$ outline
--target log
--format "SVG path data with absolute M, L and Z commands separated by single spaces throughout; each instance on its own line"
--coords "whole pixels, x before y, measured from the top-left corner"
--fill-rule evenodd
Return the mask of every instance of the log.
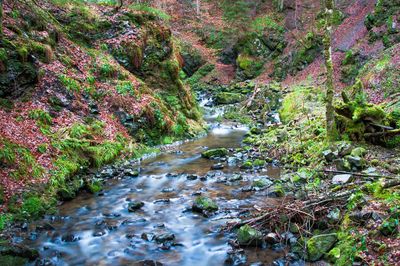
M 400 135 L 400 129 L 396 129 L 392 130 L 386 131 L 372 133 L 368 133 L 364 134 L 364 137 L 368 138 L 369 137 L 386 136 L 391 136 Z

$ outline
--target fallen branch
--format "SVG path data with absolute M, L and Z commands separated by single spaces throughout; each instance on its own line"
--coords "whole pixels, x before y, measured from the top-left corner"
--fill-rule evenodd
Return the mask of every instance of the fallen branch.
M 364 137 L 368 138 L 369 137 L 386 136 L 391 136 L 400 135 L 400 129 L 394 129 L 396 130 L 391 130 L 380 132 L 370 133 L 366 133 L 365 132 Z

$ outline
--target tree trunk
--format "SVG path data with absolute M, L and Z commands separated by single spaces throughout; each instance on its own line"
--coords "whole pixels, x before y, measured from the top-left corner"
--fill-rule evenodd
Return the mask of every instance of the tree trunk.
M 334 89 L 334 72 L 332 58 L 332 42 L 333 20 L 334 0 L 325 0 L 325 9 L 326 21 L 324 41 L 324 53 L 326 69 L 326 123 L 327 137 L 329 141 L 333 141 L 335 138 L 335 132 L 334 109 L 333 105 Z
M 4 34 L 3 33 L 3 27 L 2 23 L 3 15 L 3 0 L 0 0 L 0 35 Z
M 196 14 L 199 15 L 200 13 L 200 0 L 196 0 Z

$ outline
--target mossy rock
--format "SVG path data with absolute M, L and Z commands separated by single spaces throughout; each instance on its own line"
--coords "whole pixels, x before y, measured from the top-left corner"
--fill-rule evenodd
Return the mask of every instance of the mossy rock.
M 217 149 L 212 149 L 205 151 L 201 154 L 202 156 L 203 157 L 209 159 L 213 157 L 219 157 L 226 156 L 228 154 L 228 150 L 225 148 L 215 148 Z
M 241 94 L 237 93 L 225 92 L 221 92 L 216 95 L 215 102 L 218 104 L 232 104 L 240 102 L 244 100 L 245 96 Z
M 311 238 L 306 242 L 307 256 L 307 260 L 313 262 L 320 260 L 322 257 L 330 251 L 337 241 L 338 238 L 336 233 L 331 233 L 333 234 L 318 235 Z
M 253 162 L 253 165 L 257 167 L 261 167 L 265 166 L 266 162 L 265 160 L 257 159 Z
M 28 259 L 20 257 L 15 256 L 11 256 L 7 255 L 5 256 L 0 256 L 0 265 L 5 266 L 14 266 L 25 265 L 28 263 Z
M 361 147 L 358 147 L 352 150 L 350 155 L 356 157 L 360 157 L 360 158 L 364 157 L 367 153 L 367 150 L 365 148 Z
M 253 167 L 253 162 L 249 160 L 246 161 L 242 164 L 240 168 L 243 169 L 252 169 Z
M 211 199 L 207 197 L 200 197 L 196 198 L 192 206 L 192 210 L 196 212 L 203 212 L 205 211 L 210 212 L 214 212 L 218 210 L 219 208 L 217 204 Z
M 263 234 L 259 231 L 253 228 L 246 224 L 247 225 L 241 226 L 237 232 L 237 240 L 240 245 L 247 246 L 258 246 L 262 245 L 263 241 Z

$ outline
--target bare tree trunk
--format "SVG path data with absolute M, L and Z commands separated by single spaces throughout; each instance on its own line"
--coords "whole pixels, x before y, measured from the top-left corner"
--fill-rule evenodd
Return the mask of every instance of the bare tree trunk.
M 326 21 L 324 41 L 324 53 L 326 69 L 326 123 L 327 137 L 329 141 L 333 141 L 335 138 L 335 132 L 334 109 L 333 105 L 334 89 L 334 72 L 332 58 L 332 42 L 333 22 L 334 0 L 325 0 L 325 9 Z
M 200 0 L 196 0 L 196 14 L 199 15 L 200 13 L 200 3 L 201 5 Z
M 3 0 L 0 0 L 0 35 L 4 34 L 3 33 L 3 27 L 2 23 L 4 22 L 2 22 L 3 16 Z

